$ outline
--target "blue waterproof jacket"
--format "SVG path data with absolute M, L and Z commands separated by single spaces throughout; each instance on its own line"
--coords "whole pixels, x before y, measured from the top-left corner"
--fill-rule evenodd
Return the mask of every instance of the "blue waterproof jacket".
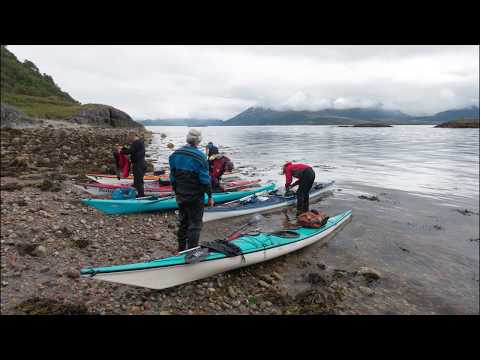
M 169 157 L 170 173 L 170 181 L 175 192 L 178 203 L 193 201 L 203 199 L 205 192 L 210 198 L 212 192 L 208 161 L 206 155 L 196 147 L 187 145 L 178 149 Z

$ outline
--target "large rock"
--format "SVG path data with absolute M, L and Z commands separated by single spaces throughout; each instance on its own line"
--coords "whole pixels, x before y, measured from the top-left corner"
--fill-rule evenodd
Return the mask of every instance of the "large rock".
M 19 128 L 33 125 L 42 123 L 42 120 L 35 120 L 30 118 L 25 114 L 14 107 L 6 104 L 1 103 L 0 106 L 0 127 L 5 128 Z
M 83 108 L 68 120 L 81 124 L 104 127 L 112 127 L 117 128 L 121 127 L 126 128 L 143 128 L 142 124 L 136 122 L 126 113 L 113 107 L 105 105 L 94 105 L 90 106 L 87 106 Z

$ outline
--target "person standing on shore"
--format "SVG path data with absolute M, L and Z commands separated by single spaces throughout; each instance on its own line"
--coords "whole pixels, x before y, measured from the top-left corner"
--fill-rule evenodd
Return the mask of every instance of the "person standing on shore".
M 134 179 L 133 187 L 137 190 L 137 197 L 144 197 L 144 176 L 146 172 L 145 149 L 144 141 L 138 137 L 137 133 L 133 132 L 129 132 L 127 139 L 131 146 L 127 147 L 123 147 L 120 152 L 121 154 L 130 155 L 130 160 L 132 164 L 133 175 Z
M 117 177 L 119 181 L 122 178 L 126 178 L 129 176 L 130 172 L 130 162 L 128 156 L 120 153 L 121 149 L 121 145 L 117 144 L 113 152 L 113 155 L 115 160 Z
M 309 194 L 314 182 L 315 178 L 315 173 L 310 165 L 303 164 L 299 163 L 294 163 L 288 162 L 282 167 L 282 171 L 281 173 L 285 175 L 286 179 L 285 190 L 287 193 L 293 186 L 300 185 L 296 193 L 297 197 L 297 216 L 305 212 L 309 211 Z M 298 179 L 298 180 L 292 184 L 292 178 L 294 177 Z
M 203 224 L 204 202 L 206 193 L 208 197 L 208 205 L 213 207 L 214 203 L 212 196 L 211 182 L 209 174 L 209 167 L 207 157 L 198 147 L 202 139 L 201 132 L 195 129 L 191 129 L 188 133 L 186 139 L 187 144 L 173 152 L 169 157 L 170 175 L 170 181 L 174 190 L 179 210 L 179 218 L 180 222 L 177 234 L 178 246 L 179 252 L 198 246 L 201 231 Z

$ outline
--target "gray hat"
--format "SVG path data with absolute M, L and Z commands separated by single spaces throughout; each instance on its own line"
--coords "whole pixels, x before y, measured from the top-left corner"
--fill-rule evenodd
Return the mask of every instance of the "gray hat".
M 195 145 L 195 146 L 200 144 L 202 140 L 202 135 L 200 131 L 192 128 L 189 131 L 186 138 L 187 143 L 191 145 Z

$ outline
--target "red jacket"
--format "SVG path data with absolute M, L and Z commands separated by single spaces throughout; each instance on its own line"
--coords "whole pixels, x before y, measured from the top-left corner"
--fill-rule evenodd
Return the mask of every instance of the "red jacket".
M 219 156 L 212 160 L 210 162 L 210 172 L 209 174 L 211 178 L 212 186 L 214 187 L 218 186 L 218 184 L 220 180 L 222 175 L 224 174 L 227 163 L 231 162 L 231 161 L 228 157 L 224 156 Z
M 299 179 L 302 172 L 304 169 L 312 167 L 310 166 L 305 164 L 299 163 L 289 163 L 285 166 L 284 171 L 284 173 L 286 178 L 286 182 L 285 187 L 287 190 L 289 187 L 293 187 L 296 186 L 299 182 L 299 180 L 292 184 L 292 177 Z
M 117 169 L 120 173 L 120 177 L 125 178 L 129 176 L 130 169 L 130 165 L 128 156 L 120 153 L 121 152 L 115 151 L 114 150 L 114 155 L 116 163 Z

